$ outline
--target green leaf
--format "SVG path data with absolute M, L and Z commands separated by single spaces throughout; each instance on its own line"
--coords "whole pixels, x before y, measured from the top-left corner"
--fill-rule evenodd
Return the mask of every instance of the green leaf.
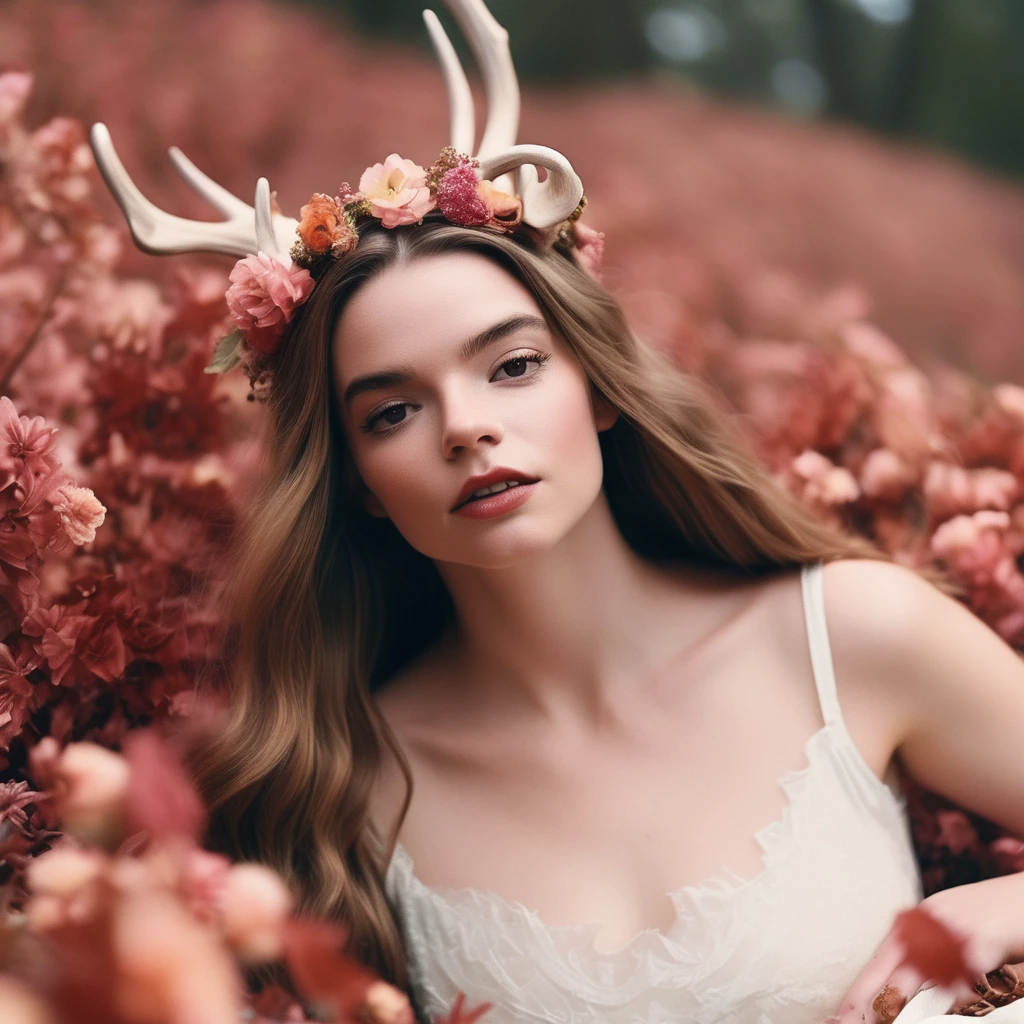
M 241 359 L 238 349 L 243 338 L 243 334 L 240 328 L 235 328 L 218 342 L 211 362 L 205 367 L 204 372 L 209 373 L 223 373 L 239 363 Z

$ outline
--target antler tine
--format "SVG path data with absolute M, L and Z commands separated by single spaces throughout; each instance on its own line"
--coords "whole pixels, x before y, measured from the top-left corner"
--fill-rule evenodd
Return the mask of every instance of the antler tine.
M 271 212 L 271 194 L 268 179 L 260 176 L 256 185 L 254 205 L 256 240 L 258 250 L 274 257 L 285 264 L 290 263 L 290 258 L 287 254 L 287 246 L 282 247 L 275 233 L 275 228 L 273 216 Z
M 168 151 L 171 160 L 179 174 L 190 186 L 226 217 L 252 214 L 252 208 L 242 200 L 217 183 L 203 172 L 176 146 L 171 146 Z
M 483 178 L 493 180 L 498 175 L 517 169 L 519 173 L 519 190 L 523 205 L 523 221 L 537 228 L 547 228 L 562 222 L 573 213 L 583 196 L 583 186 L 568 160 L 555 150 L 542 146 L 518 145 L 480 161 L 480 173 Z M 546 167 L 547 176 L 544 182 L 539 181 L 536 166 Z
M 464 71 L 453 46 L 436 15 L 431 9 L 423 10 L 423 18 L 442 69 L 449 98 L 451 134 L 451 145 L 457 152 L 471 154 L 475 141 L 475 120 L 471 90 Z
M 108 130 L 104 124 L 96 122 L 90 132 L 90 141 L 100 172 L 125 215 L 134 240 L 140 249 L 154 255 L 207 251 L 243 256 L 256 252 L 255 209 L 214 183 L 179 152 L 172 149 L 171 158 L 186 181 L 230 219 L 225 221 L 209 222 L 186 219 L 163 211 L 145 197 L 130 178 L 115 150 Z M 297 221 L 277 215 L 274 226 L 277 237 L 284 240 L 294 233 Z
M 476 156 L 481 160 L 515 145 L 519 126 L 520 100 L 518 84 L 508 45 L 508 32 L 494 19 L 481 0 L 444 0 L 468 41 L 483 76 L 488 110 L 486 126 Z

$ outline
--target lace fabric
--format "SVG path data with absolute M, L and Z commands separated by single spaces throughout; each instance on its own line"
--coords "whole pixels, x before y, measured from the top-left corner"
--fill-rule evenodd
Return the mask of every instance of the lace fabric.
M 483 1024 L 543 1021 L 591 1024 L 821 1024 L 838 1003 L 889 930 L 897 913 L 922 899 L 921 883 L 908 826 L 905 801 L 892 780 L 881 782 L 855 747 L 839 711 L 825 627 L 819 564 L 804 568 L 802 581 L 812 660 L 825 723 L 805 744 L 805 764 L 777 780 L 786 797 L 783 815 L 754 834 L 763 854 L 760 872 L 746 880 L 726 867 L 704 882 L 670 893 L 676 916 L 667 931 L 644 929 L 621 949 L 606 953 L 593 947 L 600 923 L 563 926 L 546 923 L 534 910 L 485 889 L 428 887 L 417 878 L 411 857 L 399 844 L 385 878 L 407 944 L 413 985 L 424 1011 L 433 1017 L 448 1013 L 460 989 L 472 1004 L 493 1002 Z

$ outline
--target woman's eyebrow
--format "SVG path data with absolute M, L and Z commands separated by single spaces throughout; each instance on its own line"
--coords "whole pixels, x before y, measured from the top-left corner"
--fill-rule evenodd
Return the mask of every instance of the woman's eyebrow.
M 459 351 L 460 359 L 464 362 L 473 358 L 488 347 L 522 330 L 530 328 L 547 330 L 547 324 L 544 319 L 534 314 L 519 313 L 505 318 L 462 344 Z M 415 375 L 411 367 L 403 366 L 355 378 L 345 389 L 343 399 L 347 406 L 361 393 L 393 387 L 407 382 Z

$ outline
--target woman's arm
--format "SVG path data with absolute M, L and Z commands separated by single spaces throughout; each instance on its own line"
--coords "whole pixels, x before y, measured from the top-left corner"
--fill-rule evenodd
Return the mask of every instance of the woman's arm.
M 830 635 L 851 655 L 842 665 L 855 668 L 857 677 L 869 681 L 893 720 L 901 763 L 918 784 L 1024 837 L 1024 660 L 1002 639 L 967 608 L 903 566 L 874 560 L 845 559 L 825 565 L 823 587 Z
M 968 609 L 902 566 L 876 561 L 844 560 L 828 564 L 823 579 L 829 629 L 844 650 L 844 667 L 855 665 L 858 678 L 870 680 L 895 723 L 901 760 L 909 774 L 922 785 L 1024 837 L 1024 660 Z M 965 958 L 980 976 L 1005 964 L 1024 960 L 1024 877 L 1021 873 L 936 892 L 923 902 L 933 914 L 966 939 Z M 909 966 L 900 967 L 903 946 L 891 932 L 851 987 L 840 1008 L 839 1022 L 874 1022 L 873 999 L 888 984 L 909 998 L 926 979 Z

